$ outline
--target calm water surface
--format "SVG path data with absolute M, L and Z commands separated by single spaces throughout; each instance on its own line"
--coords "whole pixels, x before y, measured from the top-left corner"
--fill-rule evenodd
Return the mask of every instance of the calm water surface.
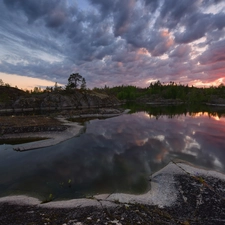
M 31 151 L 23 152 L 14 152 L 11 145 L 0 145 L 0 196 L 15 194 L 26 194 L 37 197 L 43 200 L 50 194 L 54 195 L 54 199 L 63 199 L 78 198 L 99 193 L 111 193 L 115 192 L 136 193 L 144 193 L 150 188 L 148 179 L 150 175 L 163 167 L 174 159 L 182 159 L 198 166 L 222 172 L 225 173 L 225 118 L 216 115 L 209 117 L 207 113 L 198 113 L 191 115 L 178 115 L 171 118 L 167 116 L 154 117 L 145 112 L 139 112 L 103 120 L 92 120 L 86 124 L 86 131 L 78 137 L 75 137 L 58 145 Z

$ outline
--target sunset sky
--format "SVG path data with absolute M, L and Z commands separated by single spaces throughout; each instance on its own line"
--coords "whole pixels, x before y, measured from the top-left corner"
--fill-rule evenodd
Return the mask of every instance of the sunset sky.
M 85 77 L 89 88 L 130 84 L 142 87 L 147 87 L 149 83 L 159 80 L 163 82 L 173 81 L 196 86 L 218 85 L 225 82 L 225 0 L 37 0 L 0 0 L 0 79 L 13 86 L 17 85 L 20 88 L 31 88 L 35 86 L 53 86 L 56 81 L 61 85 L 65 85 L 70 74 L 76 72 Z

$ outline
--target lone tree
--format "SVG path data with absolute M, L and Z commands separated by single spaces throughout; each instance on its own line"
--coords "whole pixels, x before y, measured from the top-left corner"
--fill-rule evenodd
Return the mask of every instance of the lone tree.
M 79 85 L 82 81 L 82 76 L 78 73 L 74 73 L 70 75 L 68 79 L 68 83 L 66 87 L 68 89 L 76 89 L 80 86 Z

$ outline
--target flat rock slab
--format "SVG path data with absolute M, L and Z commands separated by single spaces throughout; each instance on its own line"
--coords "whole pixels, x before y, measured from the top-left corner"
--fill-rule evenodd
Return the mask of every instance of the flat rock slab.
M 200 224 L 220 224 L 225 224 L 225 175 L 216 172 L 199 169 L 182 162 L 172 162 L 151 177 L 151 189 L 148 193 L 141 195 L 131 195 L 120 193 L 92 196 L 87 199 L 75 199 L 67 201 L 53 201 L 43 204 L 38 200 L 33 198 L 22 196 L 13 196 L 0 199 L 0 224 L 74 224 L 78 225 L 85 224 L 181 224 L 185 225 Z
M 57 117 L 57 120 L 62 124 L 61 126 L 66 128 L 62 131 L 58 131 L 38 132 L 21 133 L 15 134 L 10 134 L 2 136 L 2 138 L 6 139 L 19 138 L 42 138 L 46 140 L 43 140 L 32 142 L 21 144 L 15 145 L 13 146 L 14 150 L 21 151 L 31 150 L 50 146 L 55 145 L 59 143 L 67 140 L 80 134 L 81 133 L 84 126 L 79 125 L 78 123 L 72 122 L 67 121 L 64 117 Z
M 108 118 L 117 116 L 128 113 L 130 110 L 121 111 L 114 109 L 101 109 L 100 111 L 105 113 L 101 114 L 84 114 L 73 116 L 58 116 L 53 119 L 46 117 L 30 116 L 28 123 L 31 126 L 25 126 L 26 122 L 26 117 L 11 117 L 14 119 L 14 123 L 16 122 L 17 126 L 10 127 L 10 117 L 4 117 L 0 124 L 0 125 L 8 127 L 4 129 L 4 133 L 0 136 L 0 140 L 5 139 L 9 140 L 12 139 L 40 138 L 43 138 L 43 140 L 26 143 L 22 144 L 18 144 L 13 146 L 14 150 L 19 151 L 24 151 L 36 149 L 55 145 L 62 142 L 79 135 L 83 131 L 84 127 L 77 122 L 72 122 L 67 119 L 93 118 L 91 119 L 98 118 Z M 0 128 L 0 134 L 1 132 L 1 126 Z

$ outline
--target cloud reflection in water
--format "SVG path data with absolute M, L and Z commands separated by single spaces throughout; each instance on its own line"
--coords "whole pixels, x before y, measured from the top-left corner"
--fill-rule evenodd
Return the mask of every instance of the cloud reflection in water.
M 193 117 L 189 115 L 170 118 L 162 116 L 156 120 L 154 117 L 146 116 L 145 112 L 141 112 L 128 115 L 124 115 L 104 120 L 94 120 L 89 122 L 85 133 L 58 145 L 42 149 L 20 153 L 12 151 L 8 151 L 0 150 L 0 195 L 4 195 L 12 192 L 27 193 L 32 195 L 37 192 L 40 196 L 47 196 L 52 192 L 56 198 L 70 198 L 81 197 L 88 194 L 120 192 L 140 193 L 146 191 L 149 187 L 148 177 L 152 173 L 158 170 L 174 159 L 180 159 L 188 161 L 198 166 L 220 171 L 224 172 L 225 159 L 224 150 L 225 143 L 224 134 L 225 120 L 215 120 L 205 115 L 197 116 Z M 70 188 L 68 184 L 68 180 L 72 180 Z M 200 122 L 201 126 L 197 126 Z

